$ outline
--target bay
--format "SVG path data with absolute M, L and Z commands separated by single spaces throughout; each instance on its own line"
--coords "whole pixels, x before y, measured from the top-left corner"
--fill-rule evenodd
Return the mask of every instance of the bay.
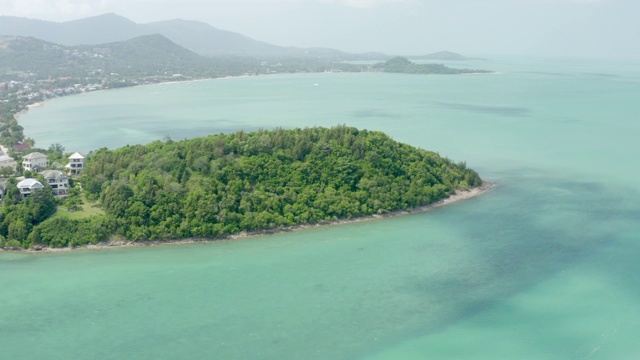
M 456 66 L 495 69 L 497 74 L 453 76 L 418 76 L 395 74 L 297 74 L 210 80 L 122 89 L 55 99 L 20 116 L 19 122 L 41 147 L 59 141 L 71 152 L 161 140 L 167 134 L 175 140 L 214 133 L 265 128 L 345 125 L 384 131 L 397 140 L 434 151 L 467 164 L 498 185 L 484 196 L 420 214 L 213 243 L 49 254 L 0 253 L 0 346 L 8 358 L 158 359 L 162 358 L 307 359 L 636 359 L 640 354 L 639 262 L 640 246 L 639 124 L 640 63 L 505 58 Z

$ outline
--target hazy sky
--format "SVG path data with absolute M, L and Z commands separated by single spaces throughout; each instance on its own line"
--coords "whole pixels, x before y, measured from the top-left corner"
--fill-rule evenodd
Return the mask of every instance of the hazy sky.
M 392 54 L 422 54 L 444 50 L 448 50 L 470 55 L 506 54 L 572 57 L 599 57 L 640 58 L 640 0 L 0 0 L 0 14 L 58 21 L 65 21 L 109 12 L 113 12 L 140 23 L 177 18 L 203 21 L 221 29 L 238 32 L 258 40 L 285 46 L 316 47 L 330 47 L 352 52 L 380 51 Z

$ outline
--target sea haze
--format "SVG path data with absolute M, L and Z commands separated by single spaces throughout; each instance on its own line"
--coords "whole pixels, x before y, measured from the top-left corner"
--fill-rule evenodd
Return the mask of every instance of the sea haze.
M 311 74 L 266 76 L 167 84 L 92 93 L 52 100 L 19 116 L 26 134 L 43 147 L 59 141 L 70 151 L 146 143 L 170 135 L 175 140 L 214 133 L 265 128 L 345 125 L 384 131 L 397 140 L 437 152 L 478 170 L 482 177 L 498 185 L 483 196 L 420 214 L 213 243 L 46 254 L 0 253 L 0 347 L 7 358 L 75 358 L 366 359 L 630 359 L 640 358 L 640 261 L 640 210 L 639 159 L 640 68 L 635 64 L 511 59 L 484 61 L 481 67 L 496 70 L 495 74 L 440 76 L 389 74 Z

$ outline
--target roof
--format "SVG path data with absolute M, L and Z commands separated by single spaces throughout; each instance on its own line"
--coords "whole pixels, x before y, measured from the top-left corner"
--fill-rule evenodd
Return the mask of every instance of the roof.
M 22 189 L 26 188 L 31 189 L 45 188 L 44 187 L 40 182 L 36 180 L 31 178 L 27 178 L 27 179 L 20 181 L 17 185 L 18 188 Z
M 67 177 L 66 174 L 58 170 L 46 170 L 39 173 L 46 179 L 56 179 L 62 177 Z
M 18 144 L 14 146 L 14 150 L 19 151 L 25 150 L 26 149 L 30 149 L 31 147 L 30 145 L 26 144 Z
M 13 158 L 7 155 L 0 155 L 0 162 L 6 161 L 9 160 L 14 160 Z
M 73 154 L 68 157 L 68 159 L 84 159 L 85 157 L 85 156 L 78 152 L 74 152 Z
M 23 159 L 28 160 L 32 160 L 44 158 L 47 158 L 47 156 L 41 153 L 37 152 L 34 152 L 24 156 L 23 155 Z

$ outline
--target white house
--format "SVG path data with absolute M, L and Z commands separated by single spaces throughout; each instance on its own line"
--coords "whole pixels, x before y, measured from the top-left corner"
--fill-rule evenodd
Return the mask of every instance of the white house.
M 27 179 L 20 181 L 17 185 L 18 188 L 23 198 L 25 198 L 30 195 L 32 191 L 36 189 L 41 189 L 45 187 L 40 182 L 36 180 L 31 178 L 27 178 Z
M 49 162 L 47 156 L 41 153 L 37 152 L 33 152 L 23 157 L 22 165 L 25 170 L 36 171 L 40 171 L 44 169 L 49 166 Z
M 15 170 L 17 163 L 14 159 L 5 154 L 1 152 L 0 153 L 0 168 L 9 167 L 10 167 Z
M 45 179 L 51 187 L 53 195 L 57 197 L 66 197 L 70 187 L 69 185 L 68 176 L 64 173 L 58 170 L 47 170 L 40 173 Z
M 70 154 L 69 159 L 70 163 L 65 166 L 65 167 L 69 169 L 69 175 L 75 175 L 80 174 L 80 173 L 85 167 L 85 156 L 78 152 L 74 152 L 71 156 Z

